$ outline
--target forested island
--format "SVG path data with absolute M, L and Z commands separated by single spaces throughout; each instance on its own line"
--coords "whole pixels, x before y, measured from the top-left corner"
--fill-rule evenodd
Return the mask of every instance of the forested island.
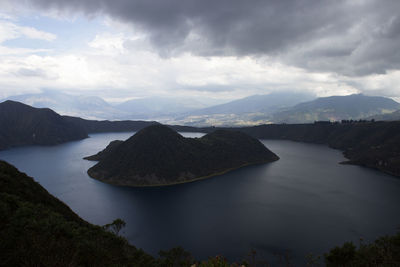
M 107 148 L 96 155 L 86 157 L 86 159 L 100 161 L 88 170 L 88 174 L 92 177 L 105 182 L 119 185 L 140 186 L 151 186 L 168 185 L 193 181 L 221 174 L 234 169 L 249 165 L 271 162 L 280 158 L 265 147 L 260 141 L 241 132 L 236 131 L 218 130 L 199 138 L 185 138 L 169 127 L 162 125 L 152 125 L 141 130 L 124 142 L 120 141 L 111 142 Z

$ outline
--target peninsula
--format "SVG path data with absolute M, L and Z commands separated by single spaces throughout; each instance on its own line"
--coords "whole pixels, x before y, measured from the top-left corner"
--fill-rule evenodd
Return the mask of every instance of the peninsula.
M 0 103 L 0 150 L 14 147 L 32 145 L 55 145 L 75 140 L 80 140 L 88 137 L 88 135 L 84 128 L 68 121 L 63 117 L 50 109 L 46 108 L 36 108 L 17 102 L 8 100 L 4 102 Z
M 189 182 L 221 174 L 247 165 L 258 164 L 275 161 L 280 158 L 269 150 L 258 140 L 244 133 L 236 131 L 218 130 L 199 138 L 185 138 L 169 127 L 162 125 L 152 125 L 141 130 L 125 141 L 113 141 L 102 152 L 84 159 L 100 161 L 88 170 L 88 174 L 93 178 L 112 184 L 130 186 L 161 186 Z

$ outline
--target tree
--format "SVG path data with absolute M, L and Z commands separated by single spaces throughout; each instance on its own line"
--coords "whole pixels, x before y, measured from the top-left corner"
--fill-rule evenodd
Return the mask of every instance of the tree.
M 114 233 L 114 234 L 119 235 L 120 230 L 124 227 L 126 226 L 126 222 L 119 218 L 116 218 L 111 224 L 107 224 L 103 226 L 103 228 Z

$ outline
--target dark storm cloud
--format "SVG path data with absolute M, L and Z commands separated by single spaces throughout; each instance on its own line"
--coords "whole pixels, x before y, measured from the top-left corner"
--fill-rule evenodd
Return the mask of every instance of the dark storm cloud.
M 132 24 L 148 33 L 149 39 L 162 56 L 171 56 L 187 51 L 199 55 L 271 56 L 290 64 L 313 70 L 330 71 L 352 76 L 364 75 L 374 73 L 383 73 L 388 70 L 400 68 L 400 56 L 398 47 L 400 46 L 400 0 L 338 0 L 332 1 L 296 0 L 142 0 L 26 0 L 41 9 L 53 9 L 69 12 L 82 12 L 87 15 L 106 14 L 118 19 Z

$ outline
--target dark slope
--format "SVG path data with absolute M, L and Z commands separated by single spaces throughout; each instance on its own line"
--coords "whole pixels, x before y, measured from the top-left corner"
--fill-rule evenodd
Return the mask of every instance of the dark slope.
M 111 142 L 110 142 L 105 149 L 101 151 L 94 155 L 83 158 L 87 160 L 98 161 L 102 160 L 105 158 L 115 150 L 120 144 L 124 142 L 124 141 L 119 140 L 115 140 Z
M 128 244 L 126 240 L 106 231 L 102 227 L 89 224 L 80 218 L 67 206 L 51 195 L 42 187 L 31 178 L 20 172 L 15 168 L 3 161 L 0 162 L 0 266 L 155 266 L 155 260 L 150 256 Z
M 39 109 L 18 102 L 10 101 L 6 101 L 0 104 L 0 149 L 3 149 L 16 146 L 29 145 L 54 145 L 69 141 L 82 139 L 87 137 L 87 132 L 82 128 L 65 120 L 62 116 L 47 108 Z
M 77 117 L 63 116 L 64 119 L 69 122 L 74 124 L 78 127 L 82 128 L 89 133 L 113 132 L 122 132 L 137 131 L 151 125 L 158 124 L 158 122 L 152 121 L 132 121 L 128 120 L 120 121 L 110 121 L 106 120 L 102 121 L 94 120 L 88 120 Z
M 185 138 L 167 126 L 159 125 L 153 125 L 142 130 L 124 142 L 111 144 L 103 151 L 95 156 L 89 157 L 89 159 L 100 160 L 98 164 L 89 169 L 88 174 L 92 177 L 107 182 L 120 185 L 140 186 L 155 185 L 165 185 L 186 182 L 215 175 L 250 164 L 270 162 L 279 158 L 257 140 L 245 134 L 234 131 L 226 131 L 220 130 L 197 139 Z
M 305 124 L 284 124 L 266 125 L 237 129 L 259 139 L 280 139 L 323 144 L 328 144 L 330 147 L 344 151 L 344 155 L 349 159 L 348 163 L 364 166 L 377 169 L 395 176 L 400 176 L 400 122 L 365 122 L 361 123 L 327 123 Z
M 394 111 L 400 108 L 400 104 L 389 98 L 373 96 L 367 96 L 360 94 L 353 94 L 355 95 L 323 97 L 312 101 L 299 104 L 284 111 L 278 112 L 273 114 L 271 120 L 276 123 L 312 123 L 315 121 L 335 121 L 364 118 L 369 116 L 386 112 Z

